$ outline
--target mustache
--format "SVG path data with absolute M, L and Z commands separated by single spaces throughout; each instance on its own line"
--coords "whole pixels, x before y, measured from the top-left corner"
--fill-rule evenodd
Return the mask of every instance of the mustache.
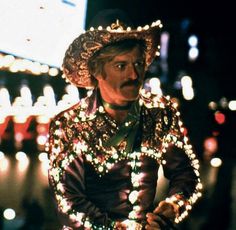
M 122 84 L 121 83 L 121 87 L 130 86 L 134 86 L 132 85 L 136 86 L 140 86 L 141 84 L 141 82 L 140 81 L 136 79 L 137 80 L 131 80 L 127 81 Z

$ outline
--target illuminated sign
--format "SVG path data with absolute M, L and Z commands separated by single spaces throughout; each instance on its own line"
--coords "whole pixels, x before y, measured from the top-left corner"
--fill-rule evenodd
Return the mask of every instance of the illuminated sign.
M 82 33 L 85 27 L 87 0 L 52 0 L 48 1 L 44 0 L 0 0 L 0 52 L 8 53 L 18 57 L 28 59 L 52 66 L 56 67 L 60 67 L 66 50 L 71 42 L 80 34 Z

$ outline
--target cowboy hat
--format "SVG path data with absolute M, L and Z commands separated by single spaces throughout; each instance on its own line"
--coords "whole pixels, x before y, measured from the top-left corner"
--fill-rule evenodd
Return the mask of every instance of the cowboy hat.
M 149 66 L 152 62 L 154 58 L 158 53 L 159 45 L 160 28 L 163 28 L 159 19 L 151 24 L 143 27 L 140 26 L 135 29 L 132 28 L 132 24 L 124 12 L 118 9 L 106 9 L 97 14 L 92 21 L 90 29 L 80 35 L 74 40 L 66 51 L 62 66 L 63 76 L 68 81 L 78 87 L 87 88 L 92 88 L 96 86 L 95 79 L 90 75 L 88 64 L 88 60 L 98 51 L 109 44 L 120 41 L 130 39 L 144 40 L 146 44 L 146 65 Z

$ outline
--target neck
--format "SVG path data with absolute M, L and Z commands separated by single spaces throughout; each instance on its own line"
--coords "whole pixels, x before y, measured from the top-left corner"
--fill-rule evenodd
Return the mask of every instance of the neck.
M 133 101 L 128 103 L 129 104 L 124 105 L 120 105 L 109 103 L 105 101 L 101 98 L 103 106 L 105 107 L 103 108 L 109 109 L 116 110 L 120 111 L 118 110 L 129 110 L 133 103 Z

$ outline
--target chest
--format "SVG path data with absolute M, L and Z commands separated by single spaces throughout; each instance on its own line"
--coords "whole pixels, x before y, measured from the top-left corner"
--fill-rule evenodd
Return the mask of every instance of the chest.
M 87 161 L 90 162 L 99 174 L 103 174 L 109 172 L 114 166 L 117 163 L 124 160 L 128 161 L 130 165 L 137 167 L 143 155 L 158 162 L 162 161 L 163 143 L 166 131 L 162 124 L 162 114 L 157 111 L 154 115 L 143 111 L 142 112 L 135 137 L 131 140 L 134 147 L 132 151 L 128 152 L 126 151 L 129 144 L 130 138 L 127 136 L 133 134 L 132 126 L 127 132 L 123 132 L 117 124 L 110 117 L 103 115 L 98 115 L 95 119 L 81 123 L 78 125 L 73 127 L 71 138 L 73 139 L 73 150 L 79 154 L 83 154 Z M 116 141 L 111 146 L 106 145 L 112 138 Z

